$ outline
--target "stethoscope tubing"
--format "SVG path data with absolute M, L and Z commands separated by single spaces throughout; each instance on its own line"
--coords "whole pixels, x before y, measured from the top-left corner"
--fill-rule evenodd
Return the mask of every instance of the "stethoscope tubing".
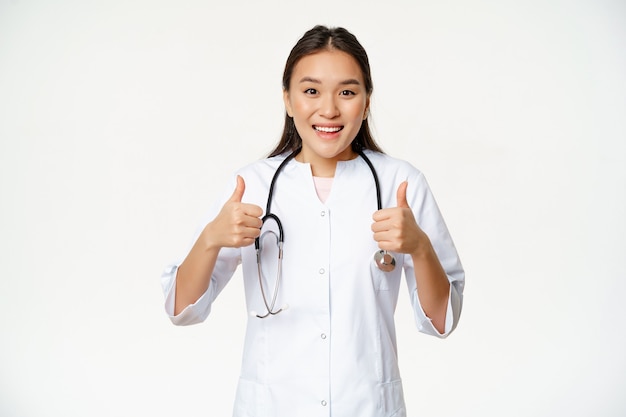
M 275 315 L 283 311 L 286 307 L 274 310 L 280 284 L 282 273 L 282 265 L 284 233 L 282 224 L 278 216 L 271 212 L 271 207 L 275 184 L 279 175 L 282 170 L 302 149 L 299 147 L 284 159 L 278 167 L 271 181 L 267 201 L 265 214 L 262 218 L 262 225 L 269 219 L 274 220 L 278 228 L 278 234 L 270 232 L 276 236 L 279 250 L 277 276 L 270 304 L 268 301 L 263 283 L 260 251 L 261 247 L 260 242 L 261 235 L 255 239 L 255 245 L 259 283 L 263 300 L 267 313 L 263 315 L 253 313 L 259 318 L 265 318 L 271 315 Z M 382 210 L 382 200 L 379 179 L 376 171 L 370 160 L 361 149 L 355 151 L 367 164 L 372 174 L 375 183 L 377 206 L 378 210 Z M 385 272 L 389 272 L 395 268 L 395 258 L 382 249 L 375 254 L 375 260 L 378 267 Z
M 377 205 L 378 210 L 382 210 L 382 202 L 380 185 L 376 170 L 370 160 L 366 156 L 361 149 L 356 151 L 362 158 L 366 163 L 370 169 L 374 179 L 376 191 Z
M 275 315 L 281 312 L 285 308 L 281 308 L 275 311 L 274 308 L 277 297 L 282 275 L 282 270 L 283 242 L 279 240 L 282 235 L 282 229 L 279 236 L 273 232 L 265 232 L 267 233 L 271 233 L 275 235 L 277 239 L 277 243 L 279 251 L 278 257 L 279 259 L 278 263 L 277 278 L 272 297 L 271 304 L 268 304 L 262 279 L 262 271 L 260 254 L 260 250 L 256 250 L 257 260 L 257 265 L 259 281 L 262 296 L 267 312 L 265 315 L 256 314 L 256 317 L 261 318 L 265 318 L 271 315 Z M 275 215 L 271 215 L 270 217 L 276 220 L 279 228 L 283 228 L 278 219 Z
M 271 212 L 271 206 L 273 195 L 274 187 L 279 174 L 287 163 L 296 156 L 300 149 L 298 148 L 287 157 L 283 161 L 279 166 L 273 176 L 270 186 L 265 214 L 262 218 L 262 226 L 266 221 L 270 219 L 274 220 L 278 228 L 278 234 L 271 232 L 276 235 L 279 252 L 278 259 L 279 257 L 276 282 L 274 287 L 274 291 L 272 295 L 271 303 L 268 303 L 262 278 L 262 273 L 260 247 L 260 241 L 261 235 L 255 239 L 255 248 L 257 260 L 257 264 L 259 283 L 263 300 L 267 313 L 263 315 L 255 314 L 257 318 L 265 318 L 271 315 L 276 315 L 285 309 L 283 308 L 274 311 L 282 274 L 282 260 L 283 252 L 284 232 L 282 224 L 278 216 Z

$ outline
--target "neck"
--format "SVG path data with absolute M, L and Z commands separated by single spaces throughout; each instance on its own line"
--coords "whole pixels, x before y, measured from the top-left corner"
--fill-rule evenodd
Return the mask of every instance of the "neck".
M 313 176 L 320 177 L 334 177 L 338 161 L 346 161 L 354 159 L 359 155 L 350 148 L 349 147 L 346 151 L 332 158 L 325 158 L 318 155 L 310 155 L 303 149 L 295 158 L 298 162 L 307 163 L 310 165 Z
M 333 160 L 326 160 L 322 163 L 318 162 L 314 163 L 310 163 L 312 175 L 316 177 L 334 177 L 336 169 L 337 161 Z

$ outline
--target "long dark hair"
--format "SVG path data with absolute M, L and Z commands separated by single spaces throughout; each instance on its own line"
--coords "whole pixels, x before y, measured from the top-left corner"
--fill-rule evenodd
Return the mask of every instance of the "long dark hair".
M 371 96 L 373 86 L 368 58 L 365 50 L 353 34 L 341 27 L 334 28 L 318 25 L 305 33 L 292 49 L 285 65 L 282 84 L 285 91 L 289 91 L 290 82 L 294 68 L 302 57 L 324 50 L 337 50 L 350 54 L 357 62 L 362 72 L 367 95 Z M 280 141 L 276 147 L 269 155 L 274 156 L 293 151 L 301 147 L 302 142 L 292 118 L 285 114 L 284 128 Z M 369 114 L 367 118 L 363 121 L 359 131 L 352 143 L 353 150 L 368 149 L 379 152 L 383 152 L 373 138 L 368 124 Z

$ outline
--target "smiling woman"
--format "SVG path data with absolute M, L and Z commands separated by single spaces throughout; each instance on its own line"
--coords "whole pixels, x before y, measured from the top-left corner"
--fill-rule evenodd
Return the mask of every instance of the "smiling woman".
M 291 85 L 284 92 L 284 100 L 287 113 L 292 119 L 301 138 L 301 151 L 295 159 L 311 164 L 314 176 L 323 177 L 333 177 L 337 161 L 354 159 L 357 155 L 350 145 L 360 130 L 363 120 L 367 118 L 370 96 L 366 90 L 358 63 L 347 53 L 331 49 L 303 57 L 295 67 Z
M 345 29 L 316 26 L 305 34 L 291 51 L 283 75 L 283 95 L 286 113 L 282 139 L 269 157 L 237 170 L 226 194 L 217 202 L 183 263 L 167 266 L 162 281 L 166 299 L 166 310 L 174 324 L 186 325 L 205 321 L 216 298 L 242 263 L 247 307 L 250 312 L 234 416 L 331 415 L 335 417 L 406 416 L 401 378 L 397 361 L 394 316 L 403 271 L 418 330 L 443 339 L 453 331 L 459 321 L 465 275 L 454 245 L 423 174 L 407 162 L 384 155 L 372 137 L 368 125 L 370 99 L 373 90 L 367 54 L 354 36 Z
M 354 35 L 342 28 L 329 29 L 322 26 L 318 26 L 305 34 L 293 48 L 286 62 L 282 84 L 286 102 L 292 86 L 292 81 L 295 69 L 298 63 L 310 56 L 319 54 L 323 52 L 343 52 L 350 57 L 347 70 L 354 70 L 354 64 L 358 65 L 358 71 L 352 74 L 353 78 L 340 80 L 348 86 L 353 85 L 362 85 L 363 93 L 367 97 L 366 111 L 353 145 L 356 150 L 357 145 L 365 149 L 381 152 L 370 131 L 367 117 L 369 109 L 370 98 L 373 91 L 373 85 L 368 57 L 366 52 Z M 291 116 L 286 112 L 285 119 L 285 125 L 280 142 L 270 156 L 276 156 L 288 150 L 292 150 L 301 146 L 301 139 Z M 304 82 L 307 78 L 315 84 L 320 84 L 322 80 L 314 78 L 307 74 L 299 81 Z M 334 66 L 339 64 L 332 62 Z M 314 91 L 317 86 L 313 86 Z

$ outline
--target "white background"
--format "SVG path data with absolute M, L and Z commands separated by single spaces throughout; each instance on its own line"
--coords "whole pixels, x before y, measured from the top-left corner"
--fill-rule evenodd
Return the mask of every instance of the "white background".
M 214 305 L 213 315 L 202 325 L 183 328 L 172 326 L 162 310 L 161 267 L 184 252 L 203 214 L 236 168 L 265 156 L 278 139 L 282 126 L 281 74 L 290 48 L 307 29 L 318 23 L 343 26 L 355 33 L 370 55 L 375 87 L 372 113 L 376 137 L 388 153 L 408 160 L 425 172 L 457 244 L 467 273 L 464 311 L 457 331 L 443 341 L 416 332 L 403 288 L 397 314 L 400 362 L 410 416 L 626 416 L 626 267 L 626 3 L 618 0 L 558 1 L 321 1 L 302 3 L 274 0 L 256 2 L 81 0 L 38 1 L 0 0 L 0 415 L 10 417 L 53 416 L 230 416 L 239 366 L 246 313 L 238 275 Z

